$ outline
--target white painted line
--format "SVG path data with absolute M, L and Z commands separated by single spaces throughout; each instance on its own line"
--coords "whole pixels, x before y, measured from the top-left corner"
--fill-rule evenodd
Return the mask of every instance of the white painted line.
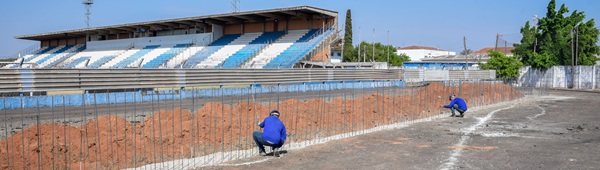
M 536 116 L 530 117 L 526 117 L 530 120 L 532 120 L 538 117 L 546 114 L 546 110 L 540 106 L 539 105 L 535 105 L 543 111 L 541 113 L 534 115 Z
M 272 158 L 265 158 L 265 159 L 249 162 L 242 163 L 236 164 L 218 164 L 213 166 L 241 166 L 254 164 L 259 163 L 265 162 L 271 159 Z
M 478 127 L 482 125 L 486 122 L 491 119 L 493 115 L 497 112 L 512 108 L 515 106 L 514 104 L 510 106 L 505 108 L 495 110 L 489 113 L 484 117 L 482 118 L 475 118 L 479 120 L 478 121 L 477 123 L 469 127 L 462 131 L 463 133 L 459 141 L 455 146 L 460 146 L 458 147 L 452 151 L 452 153 L 445 163 L 440 166 L 440 169 L 445 170 L 452 169 L 458 160 L 458 158 L 461 154 L 462 150 L 462 147 L 459 147 L 464 145 L 470 137 L 469 134 L 473 133 Z

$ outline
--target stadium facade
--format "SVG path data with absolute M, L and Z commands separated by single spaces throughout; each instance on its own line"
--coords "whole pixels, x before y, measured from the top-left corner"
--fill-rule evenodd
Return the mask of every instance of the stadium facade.
M 301 61 L 323 61 L 328 60 L 329 44 L 337 38 L 337 31 L 338 13 L 334 11 L 308 6 L 293 7 L 221 14 L 143 22 L 88 28 L 19 36 L 14 38 L 40 42 L 40 47 L 23 54 L 12 64 L 8 64 L 2 68 L 163 68 L 292 68 L 300 66 Z

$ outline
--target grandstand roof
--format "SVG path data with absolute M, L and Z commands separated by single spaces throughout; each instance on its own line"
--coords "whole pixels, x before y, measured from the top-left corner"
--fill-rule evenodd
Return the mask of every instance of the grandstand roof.
M 191 28 L 198 26 L 212 24 L 222 25 L 226 24 L 248 22 L 256 22 L 268 20 L 292 18 L 294 17 L 307 19 L 312 18 L 328 18 L 337 17 L 337 12 L 329 10 L 308 6 L 298 6 L 296 7 L 282 8 L 252 11 L 221 14 L 171 19 L 134 23 L 106 26 L 79 29 L 46 33 L 16 36 L 17 39 L 34 40 L 39 41 L 60 38 L 69 38 L 84 37 L 88 34 L 117 33 L 125 31 L 148 30 L 158 30 L 174 28 Z

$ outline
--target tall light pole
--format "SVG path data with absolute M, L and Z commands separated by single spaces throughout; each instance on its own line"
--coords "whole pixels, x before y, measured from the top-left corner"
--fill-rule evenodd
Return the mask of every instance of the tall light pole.
M 239 8 L 240 1 L 238 0 L 233 0 L 231 1 L 232 9 L 232 13 L 236 13 L 240 11 Z
M 85 6 L 86 11 L 85 15 L 85 19 L 86 27 L 89 28 L 90 26 L 90 19 L 91 11 L 90 13 L 91 8 L 94 3 L 93 0 L 85 0 L 81 3 Z

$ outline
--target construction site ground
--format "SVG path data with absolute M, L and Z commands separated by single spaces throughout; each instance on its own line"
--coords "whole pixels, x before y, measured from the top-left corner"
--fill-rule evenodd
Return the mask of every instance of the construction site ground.
M 311 146 L 303 149 L 283 149 L 281 157 L 259 156 L 238 160 L 199 169 L 600 169 L 600 93 L 569 91 L 551 91 L 549 95 L 505 104 L 475 111 L 468 111 L 464 118 L 446 117 L 410 125 L 406 127 L 391 130 L 381 131 Z

